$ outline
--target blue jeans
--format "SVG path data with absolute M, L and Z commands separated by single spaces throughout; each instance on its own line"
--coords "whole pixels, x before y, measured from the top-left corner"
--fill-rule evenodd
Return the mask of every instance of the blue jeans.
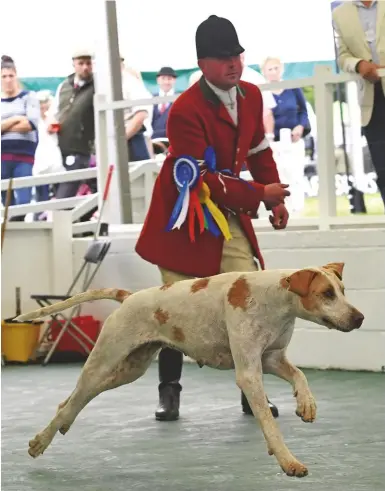
M 21 161 L 5 161 L 1 160 L 1 180 L 6 179 L 32 176 L 33 164 Z M 32 198 L 32 187 L 22 188 L 13 191 L 10 206 L 16 205 L 29 204 Z M 2 191 L 1 196 L 3 205 L 5 205 L 6 197 L 6 191 Z

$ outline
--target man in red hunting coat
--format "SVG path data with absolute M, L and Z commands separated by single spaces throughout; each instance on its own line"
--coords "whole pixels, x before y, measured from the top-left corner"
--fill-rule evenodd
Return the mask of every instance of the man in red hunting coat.
M 167 131 L 170 144 L 169 153 L 156 180 L 151 204 L 135 250 L 142 258 L 158 266 L 164 283 L 234 271 L 251 271 L 265 267 L 251 220 L 256 217 L 261 201 L 272 211 L 271 223 L 275 229 L 285 229 L 288 219 L 288 213 L 284 205 L 284 198 L 290 194 L 285 184 L 281 184 L 269 144 L 264 135 L 262 94 L 255 85 L 241 81 L 242 67 L 240 55 L 244 50 L 240 44 L 234 27 L 229 20 L 212 15 L 197 28 L 196 43 L 198 64 L 204 76 L 180 96 L 173 105 L 169 115 Z M 159 355 L 160 401 L 156 414 L 157 420 L 176 420 L 179 416 L 180 383 L 183 355 L 178 351 L 166 347 Z M 240 172 L 245 163 L 250 171 L 254 181 L 247 182 L 239 178 Z M 247 399 L 242 395 L 243 412 L 251 414 Z M 278 409 L 270 403 L 273 414 L 278 417 Z

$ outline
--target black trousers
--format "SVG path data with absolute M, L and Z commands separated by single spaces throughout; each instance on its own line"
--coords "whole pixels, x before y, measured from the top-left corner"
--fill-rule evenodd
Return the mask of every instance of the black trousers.
M 364 129 L 364 133 L 368 143 L 368 146 L 375 171 L 377 175 L 377 184 L 385 207 L 385 96 L 382 87 L 381 82 L 377 82 L 374 87 L 375 91 L 373 112 L 369 124 Z

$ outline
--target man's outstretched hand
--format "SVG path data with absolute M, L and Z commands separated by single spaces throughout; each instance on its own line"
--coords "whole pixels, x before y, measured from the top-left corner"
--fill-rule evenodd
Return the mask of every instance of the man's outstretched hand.
M 273 183 L 274 184 L 269 184 L 265 186 L 264 190 L 264 194 L 263 201 L 267 203 L 271 207 L 275 207 L 281 204 L 284 204 L 285 197 L 290 196 L 291 193 L 288 190 L 289 184 Z
M 274 229 L 278 230 L 285 229 L 287 225 L 289 217 L 289 214 L 284 204 L 279 204 L 279 205 L 273 208 L 272 209 L 272 213 L 274 214 L 269 216 L 269 219 Z

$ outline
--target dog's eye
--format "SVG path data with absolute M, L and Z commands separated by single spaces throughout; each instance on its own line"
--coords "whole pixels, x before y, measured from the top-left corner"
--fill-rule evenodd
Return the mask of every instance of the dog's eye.
M 323 295 L 328 298 L 331 299 L 335 297 L 335 291 L 331 288 L 329 289 L 325 291 L 324 291 Z

